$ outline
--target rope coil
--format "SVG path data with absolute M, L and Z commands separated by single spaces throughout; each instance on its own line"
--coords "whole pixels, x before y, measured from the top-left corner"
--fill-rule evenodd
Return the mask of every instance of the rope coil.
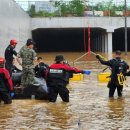
M 126 78 L 125 77 L 122 73 L 122 71 L 119 75 L 118 73 L 118 81 L 119 85 L 122 85 L 126 82 Z

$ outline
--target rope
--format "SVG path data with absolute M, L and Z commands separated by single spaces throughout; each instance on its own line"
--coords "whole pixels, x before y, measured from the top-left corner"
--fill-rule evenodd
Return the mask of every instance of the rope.
M 122 71 L 119 75 L 118 73 L 118 81 L 119 85 L 123 85 L 126 81 L 125 77 L 122 73 Z

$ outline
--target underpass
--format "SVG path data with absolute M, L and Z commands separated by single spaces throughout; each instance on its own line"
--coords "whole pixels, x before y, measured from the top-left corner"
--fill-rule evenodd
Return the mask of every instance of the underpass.
M 88 50 L 88 28 L 40 28 L 32 31 L 32 36 L 34 40 L 37 44 L 37 52 L 83 52 Z M 90 40 L 91 50 L 95 52 L 108 52 L 108 46 L 109 46 L 108 42 L 108 38 L 106 30 L 101 28 L 90 28 Z M 115 29 L 113 33 L 112 34 L 112 51 L 120 50 L 123 51 L 125 50 L 124 28 L 118 28 L 120 29 Z M 127 32 L 128 34 L 128 51 L 130 51 L 130 44 L 129 46 L 130 39 L 129 34 L 130 36 L 130 29 L 129 27 Z

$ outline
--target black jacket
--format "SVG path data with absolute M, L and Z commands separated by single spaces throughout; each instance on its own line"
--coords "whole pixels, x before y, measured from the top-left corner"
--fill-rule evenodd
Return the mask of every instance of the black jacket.
M 11 45 L 10 45 L 6 48 L 5 53 L 5 58 L 6 62 L 7 62 L 12 64 L 13 60 L 13 55 L 15 55 L 16 57 L 17 53 Z
M 38 79 L 39 78 L 41 77 L 46 78 L 46 74 L 49 67 L 48 65 L 42 62 L 40 63 L 39 64 L 35 66 L 34 71 L 35 71 L 35 75 Z
M 126 62 L 119 58 L 114 58 L 110 60 L 106 61 L 105 61 L 101 58 L 99 58 L 99 60 L 101 64 L 109 66 L 111 69 L 111 79 L 115 81 L 116 79 L 117 81 L 117 73 L 118 75 L 120 70 L 124 75 L 126 72 L 128 68 L 129 70 L 129 66 Z M 120 66 L 121 63 L 122 69 Z

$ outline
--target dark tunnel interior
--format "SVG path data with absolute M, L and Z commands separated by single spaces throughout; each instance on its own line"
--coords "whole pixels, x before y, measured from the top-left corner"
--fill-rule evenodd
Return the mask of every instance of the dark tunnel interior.
M 34 41 L 38 43 L 37 47 L 39 52 L 55 52 L 60 51 L 62 52 L 65 51 L 63 52 L 76 51 L 74 52 L 79 51 L 83 51 L 84 49 L 84 36 L 83 29 L 71 29 L 67 28 L 69 29 L 38 29 L 32 32 Z
M 118 50 L 125 51 L 125 29 L 123 28 L 119 28 L 120 29 L 116 29 L 114 32 L 112 38 L 113 36 L 113 51 L 114 51 Z M 130 28 L 127 28 L 127 47 L 129 52 L 130 50 L 130 44 L 129 46 L 130 38 Z
M 33 40 L 37 43 L 37 52 L 82 52 L 85 50 L 85 46 L 86 46 L 86 49 L 89 49 L 87 48 L 88 44 L 88 29 L 86 28 L 84 32 L 84 28 L 47 28 L 45 29 L 37 29 L 32 31 Z M 113 43 L 113 51 L 118 50 L 124 51 L 125 50 L 124 33 L 124 28 L 119 28 L 121 29 L 116 29 L 114 33 L 113 34 L 113 39 L 112 37 Z M 91 33 L 90 44 L 94 37 L 100 36 L 103 34 L 105 34 L 106 30 L 99 28 L 91 28 Z M 130 29 L 128 29 L 128 36 L 130 35 Z M 85 35 L 85 41 L 86 45 L 85 45 L 84 44 L 84 33 Z M 128 43 L 130 42 L 130 37 L 128 37 Z M 130 45 L 128 44 L 128 50 L 130 50 Z

